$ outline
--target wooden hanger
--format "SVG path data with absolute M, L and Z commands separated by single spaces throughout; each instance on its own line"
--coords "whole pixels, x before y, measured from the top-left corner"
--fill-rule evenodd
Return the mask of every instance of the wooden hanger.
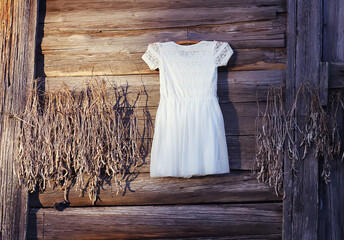
M 200 42 L 200 41 L 187 40 L 181 41 L 174 42 L 181 45 L 186 44 L 195 44 Z

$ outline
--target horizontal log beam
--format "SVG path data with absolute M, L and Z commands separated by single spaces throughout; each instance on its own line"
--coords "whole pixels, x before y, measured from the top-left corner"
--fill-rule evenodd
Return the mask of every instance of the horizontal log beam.
M 260 235 L 267 239 L 275 238 L 278 234 L 281 238 L 282 207 L 281 203 L 268 203 L 264 204 L 245 204 L 201 205 L 169 206 L 144 206 L 122 207 L 72 208 L 68 208 L 60 212 L 50 208 L 31 209 L 28 221 L 32 224 L 29 231 L 29 238 L 48 239 L 78 239 L 82 238 L 103 239 L 152 238 L 172 238 L 229 236 L 229 238 L 244 239 L 253 235 Z
M 285 69 L 279 70 L 240 71 L 226 72 L 218 72 L 218 78 L 217 95 L 218 93 L 220 103 L 231 103 L 246 102 L 265 101 L 267 92 L 270 86 L 282 86 L 285 82 Z M 159 76 L 156 72 L 155 74 L 131 75 L 117 76 L 94 76 L 72 77 L 63 76 L 61 77 L 49 77 L 45 79 L 45 86 L 47 91 L 58 89 L 64 84 L 66 84 L 68 88 L 79 92 L 86 84 L 96 80 L 104 80 L 110 84 L 108 85 L 124 86 L 128 86 L 127 93 L 128 102 L 136 98 L 138 91 L 143 90 L 147 92 L 148 97 L 143 95 L 137 102 L 137 106 L 158 106 L 160 96 L 159 87 L 160 89 Z M 108 95 L 111 96 L 111 91 L 109 87 Z
M 276 12 L 286 11 L 285 5 L 282 1 L 264 4 L 264 1 L 256 2 L 257 4 L 233 4 L 229 1 L 212 1 L 206 2 L 196 1 L 192 1 L 185 3 L 177 1 L 172 1 L 168 3 L 161 1 L 150 2 L 146 1 L 141 2 L 107 1 L 83 1 L 65 4 L 64 1 L 59 2 L 47 0 L 45 8 L 41 8 L 41 14 L 40 22 L 57 27 L 62 30 L 79 28 L 84 29 L 100 29 L 104 30 L 119 29 L 123 30 L 134 29 L 159 28 L 180 27 L 204 24 L 218 24 L 248 21 L 256 21 L 276 18 Z
M 166 8 L 183 8 L 206 7 L 250 7 L 254 6 L 259 7 L 273 6 L 278 7 L 285 10 L 286 8 L 285 0 L 248 0 L 244 1 L 238 0 L 210 0 L 206 1 L 198 0 L 181 1 L 175 0 L 170 0 L 167 6 L 165 0 L 144 0 L 133 2 L 129 1 L 117 0 L 96 0 L 92 1 L 86 0 L 73 1 L 65 0 L 54 1 L 52 0 L 48 0 L 46 12 L 72 12 L 81 9 L 85 10 L 88 9 L 96 11 L 107 9 L 112 9 L 131 10 L 134 8 L 141 9 L 145 9 L 149 8 L 152 9 L 159 8 L 157 9 Z M 45 12 L 41 12 L 42 14 Z
M 56 77 L 85 76 L 106 75 L 106 76 L 119 75 L 131 75 L 136 74 L 157 73 L 155 71 L 150 70 L 145 62 L 141 58 L 144 52 L 136 52 L 132 53 L 126 52 L 111 52 L 107 53 L 99 51 L 99 52 L 90 53 L 86 51 L 74 49 L 76 50 L 64 51 L 55 50 L 44 52 L 44 55 L 39 55 L 37 62 L 39 76 Z M 233 56 L 229 61 L 228 66 L 219 68 L 219 71 L 233 71 L 268 70 L 274 70 L 285 69 L 285 49 L 281 48 L 274 48 L 268 49 L 235 49 L 235 52 Z
M 267 184 L 259 183 L 254 175 L 248 171 L 233 171 L 228 174 L 211 175 L 200 177 L 186 178 L 175 178 L 171 177 L 161 178 L 151 178 L 148 173 L 140 173 L 136 179 L 123 185 L 124 191 L 116 195 L 116 189 L 114 180 L 110 184 L 104 183 L 100 190 L 99 198 L 95 205 L 112 206 L 124 205 L 181 204 L 216 203 L 260 202 L 269 201 L 280 201 L 281 197 L 276 196 L 273 189 Z M 29 201 L 30 207 L 53 207 L 55 202 L 61 202 L 64 198 L 64 192 L 58 188 L 48 187 L 44 192 L 39 194 L 37 192 L 30 194 L 30 199 Z M 82 197 L 77 187 L 73 186 L 68 193 L 68 198 L 71 207 L 82 206 L 91 206 L 94 204 L 90 200 L 87 193 Z

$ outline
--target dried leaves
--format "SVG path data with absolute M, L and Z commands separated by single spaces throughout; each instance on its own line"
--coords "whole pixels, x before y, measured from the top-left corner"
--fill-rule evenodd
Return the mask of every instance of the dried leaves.
M 20 116 L 21 126 L 17 139 L 19 168 L 17 173 L 22 183 L 27 185 L 31 192 L 36 190 L 37 184 L 40 191 L 44 191 L 47 184 L 61 187 L 65 193 L 65 197 L 67 201 L 67 194 L 71 185 L 77 184 L 81 194 L 88 191 L 90 199 L 95 203 L 102 183 L 111 179 L 115 179 L 117 193 L 123 189 L 122 182 L 128 181 L 138 166 L 142 165 L 146 156 L 152 127 L 151 121 L 148 110 L 143 107 L 143 131 L 139 133 L 138 120 L 138 108 L 134 106 L 142 91 L 138 92 L 135 100 L 129 104 L 126 94 L 128 90 L 124 87 L 111 86 L 111 91 L 115 97 L 110 99 L 108 92 L 108 87 L 104 81 L 96 82 L 88 86 L 78 93 L 71 91 L 65 86 L 55 92 L 47 92 L 43 93 L 44 105 L 39 102 L 43 95 L 38 92 L 37 81 L 32 88 L 28 89 L 27 102 L 24 113 Z
M 287 157 L 291 160 L 292 171 L 297 172 L 296 164 L 299 160 L 303 160 L 309 153 L 310 148 L 315 159 L 319 158 L 322 162 L 322 171 L 321 176 L 326 183 L 329 183 L 330 169 L 330 164 L 336 156 L 340 154 L 340 138 L 338 125 L 336 120 L 339 109 L 344 109 L 341 91 L 333 92 L 329 99 L 328 109 L 325 109 L 321 104 L 319 94 L 319 90 L 312 88 L 308 83 L 300 86 L 291 107 L 287 113 L 284 108 L 283 91 L 283 87 L 271 87 L 268 93 L 265 110 L 261 111 L 258 104 L 258 114 L 256 122 L 256 155 L 255 162 L 257 170 L 257 177 L 258 181 L 265 182 L 274 187 L 276 195 L 282 195 L 283 179 L 283 166 L 284 158 Z M 303 110 L 296 112 L 297 107 Z M 344 158 L 344 153 L 342 159 Z

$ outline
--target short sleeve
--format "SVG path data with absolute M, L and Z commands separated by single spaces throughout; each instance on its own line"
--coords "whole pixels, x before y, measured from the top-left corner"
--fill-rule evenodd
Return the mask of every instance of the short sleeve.
M 150 69 L 153 70 L 159 68 L 160 56 L 159 45 L 156 43 L 150 43 L 147 48 L 146 52 L 142 55 L 142 59 L 146 62 Z
M 226 66 L 230 58 L 233 54 L 233 51 L 229 44 L 226 42 L 217 41 L 215 47 L 214 51 L 215 61 L 216 66 Z

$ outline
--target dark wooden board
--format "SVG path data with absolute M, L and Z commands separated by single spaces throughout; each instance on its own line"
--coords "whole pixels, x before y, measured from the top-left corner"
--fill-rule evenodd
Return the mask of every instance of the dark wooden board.
M 323 61 L 343 63 L 344 61 L 344 43 L 343 45 L 344 33 L 343 31 L 344 27 L 344 6 L 343 1 L 339 0 L 334 0 L 332 1 L 325 1 L 323 5 L 323 20 L 324 24 L 323 31 Z
M 322 11 L 321 12 L 322 0 L 311 0 L 309 1 L 288 1 L 288 26 L 287 39 L 288 41 L 287 52 L 286 105 L 288 110 L 291 105 L 300 85 L 307 82 L 314 87 L 319 86 L 319 71 L 321 55 Z M 284 199 L 283 234 L 283 239 L 317 239 L 319 198 L 318 191 L 319 174 L 318 159 L 313 157 L 313 150 L 309 149 L 308 154 L 305 158 L 295 164 L 295 172 L 292 168 L 291 160 L 286 157 L 284 168 L 284 182 L 286 198 Z M 305 105 L 305 100 L 301 96 L 298 100 L 295 120 L 301 128 L 303 128 L 302 117 L 305 113 L 305 109 L 310 107 Z M 296 132 L 293 139 L 298 146 L 301 141 L 301 134 Z M 297 151 L 301 152 L 300 147 Z
M 282 197 L 277 197 L 272 187 L 268 186 L 268 184 L 260 183 L 256 180 L 256 176 L 249 171 L 233 171 L 228 174 L 209 175 L 201 177 L 183 178 L 175 178 L 171 177 L 159 178 L 151 178 L 148 173 L 139 173 L 136 179 L 123 185 L 124 191 L 116 195 L 116 189 L 114 180 L 111 184 L 104 183 L 100 191 L 99 198 L 95 205 L 113 206 L 118 205 L 153 205 L 215 203 L 229 203 L 252 202 L 280 201 Z M 64 192 L 57 187 L 55 188 L 48 186 L 45 192 L 39 194 L 35 193 L 30 194 L 30 207 L 53 207 L 55 202 L 61 202 L 64 198 Z M 89 198 L 87 192 L 83 197 L 75 185 L 69 190 L 68 198 L 71 207 L 84 206 L 92 206 L 93 204 Z
M 344 209 L 343 205 L 344 199 L 344 193 L 343 189 L 344 183 L 344 163 L 341 159 L 341 156 L 337 156 L 331 165 L 330 174 L 330 183 L 326 184 L 321 180 L 319 184 L 319 218 L 318 239 L 334 240 L 337 239 L 344 239 Z M 323 61 L 328 62 L 329 68 L 328 84 L 329 88 L 341 88 L 342 91 L 344 87 L 344 30 L 344 2 L 340 0 L 336 0 L 332 1 L 324 1 L 323 4 L 324 23 L 323 32 Z M 344 110 L 340 110 L 337 115 L 337 122 L 340 129 L 341 139 L 341 150 L 343 153 L 344 145 Z M 333 111 L 330 106 L 331 106 L 331 102 L 329 102 L 327 107 Z M 329 89 L 329 96 L 333 90 L 334 89 Z M 321 164 L 319 168 L 323 168 Z
M 220 236 L 241 237 L 253 235 L 264 235 L 265 239 L 275 239 L 277 235 L 281 233 L 282 209 L 281 203 L 258 203 L 254 204 L 187 205 L 173 206 L 143 206 L 121 207 L 98 207 L 68 208 L 61 212 L 59 212 L 51 208 L 30 209 L 29 222 L 36 223 L 30 229 L 29 234 L 29 239 L 35 238 L 42 239 L 77 239 L 86 238 L 99 239 L 160 238 L 213 237 Z
M 330 88 L 344 88 L 344 61 L 336 63 L 334 62 L 329 62 L 329 72 L 328 81 L 329 79 L 328 86 Z

